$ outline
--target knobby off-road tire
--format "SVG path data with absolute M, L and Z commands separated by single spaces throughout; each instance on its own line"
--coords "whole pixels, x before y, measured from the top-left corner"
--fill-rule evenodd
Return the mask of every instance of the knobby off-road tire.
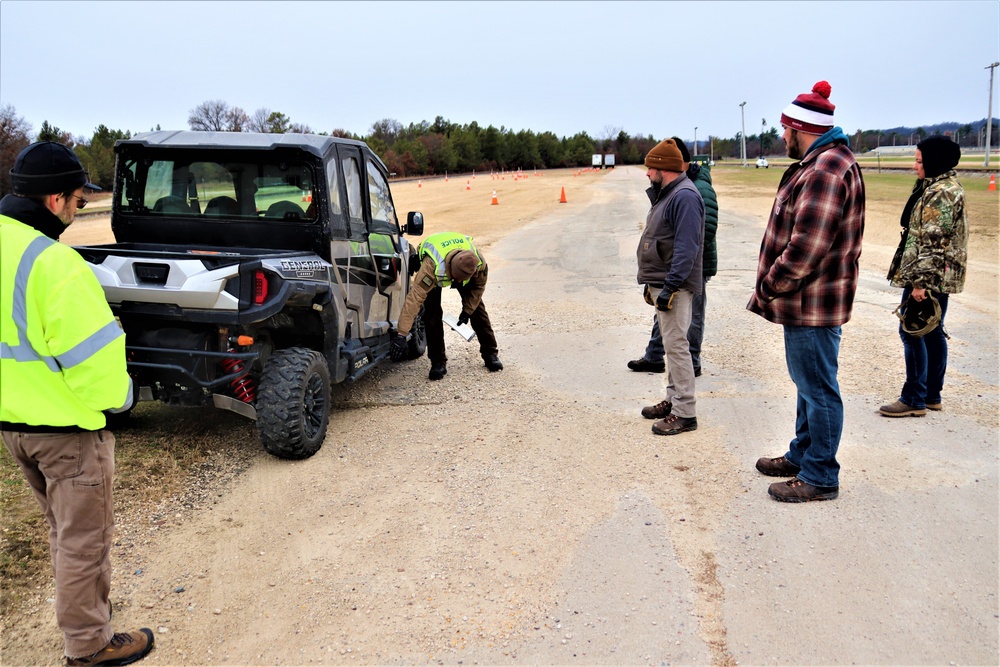
M 271 356 L 263 370 L 258 388 L 256 424 L 262 445 L 268 453 L 284 459 L 302 459 L 310 457 L 321 448 L 327 430 L 331 400 L 330 371 L 322 354 L 310 349 L 294 347 L 278 351 Z
M 422 306 L 414 320 L 411 330 L 411 337 L 407 344 L 407 353 L 405 359 L 410 360 L 420 358 L 425 352 L 427 344 L 424 307 Z

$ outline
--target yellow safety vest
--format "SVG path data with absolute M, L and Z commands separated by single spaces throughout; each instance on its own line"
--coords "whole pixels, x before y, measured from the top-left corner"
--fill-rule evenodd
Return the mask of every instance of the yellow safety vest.
M 482 257 L 472 243 L 471 237 L 463 234 L 448 232 L 442 232 L 427 237 L 419 246 L 418 254 L 421 259 L 426 256 L 430 256 L 435 263 L 435 276 L 439 285 L 443 287 L 449 287 L 453 281 L 446 274 L 445 257 L 455 250 L 469 250 L 475 253 L 478 259 L 477 271 L 482 267 L 483 263 Z M 462 284 L 469 283 L 467 278 Z
M 0 421 L 35 426 L 78 427 L 89 431 L 105 428 L 106 420 L 102 410 L 120 409 L 131 401 L 131 381 L 127 372 L 124 333 L 114 318 L 101 287 L 89 265 L 73 248 L 52 240 L 22 222 L 0 215 Z

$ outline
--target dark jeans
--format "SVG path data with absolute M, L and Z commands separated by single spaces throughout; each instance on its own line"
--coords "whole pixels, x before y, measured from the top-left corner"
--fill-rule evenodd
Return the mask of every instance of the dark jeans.
M 424 313 L 427 343 L 427 353 L 432 365 L 441 365 L 446 363 L 447 359 L 444 340 L 444 327 L 442 319 L 443 313 L 441 302 L 441 287 L 436 287 L 429 292 L 424 304 Z M 498 352 L 497 341 L 483 300 L 471 315 L 469 323 L 475 332 L 480 344 L 480 352 L 483 357 Z M 457 291 L 464 298 L 468 296 L 468 287 L 456 287 Z
M 941 324 L 923 337 L 917 337 L 906 333 L 900 324 L 899 334 L 903 344 L 906 373 L 906 379 L 899 398 L 901 402 L 914 408 L 923 409 L 927 403 L 936 404 L 941 403 L 941 394 L 947 363 L 948 347 L 944 329 L 944 321 L 948 303 L 948 294 L 935 292 L 930 293 L 939 301 L 941 308 Z M 912 292 L 911 288 L 905 288 L 902 295 L 902 303 L 906 302 Z
M 844 411 L 837 378 L 841 327 L 817 327 L 784 325 L 784 335 L 786 364 L 791 378 L 797 389 L 795 435 L 785 456 L 789 462 L 802 469 L 797 477 L 814 486 L 839 487 L 839 464 L 836 459 L 843 428 Z
M 687 335 L 693 368 L 697 371 L 701 369 L 701 350 L 704 332 L 705 314 L 707 299 L 707 284 L 709 277 L 705 276 L 703 280 L 701 295 L 693 295 L 691 323 Z M 654 314 L 654 323 L 644 356 L 646 360 L 655 363 L 664 363 L 664 348 L 657 318 Z

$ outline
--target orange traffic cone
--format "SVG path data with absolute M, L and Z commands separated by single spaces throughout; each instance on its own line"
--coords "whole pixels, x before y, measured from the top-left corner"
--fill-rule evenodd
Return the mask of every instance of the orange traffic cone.
M 561 195 L 559 201 L 561 203 L 567 203 L 565 189 L 564 186 L 561 190 Z
M 994 191 L 998 188 L 996 188 L 996 183 L 995 174 L 991 174 L 989 183 L 988 188 L 989 191 Z
M 491 205 L 498 205 L 499 201 L 498 203 L 497 194 L 495 190 L 494 190 L 492 194 L 492 198 Z
M 467 183 L 466 190 L 471 190 L 471 187 L 470 180 L 467 180 Z
M 422 182 L 418 180 L 418 188 L 422 188 Z

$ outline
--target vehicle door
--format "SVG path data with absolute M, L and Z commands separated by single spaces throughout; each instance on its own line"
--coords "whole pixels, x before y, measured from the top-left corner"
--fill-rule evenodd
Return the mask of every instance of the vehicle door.
M 372 325 L 372 310 L 385 310 L 384 297 L 378 295 L 375 267 L 368 245 L 368 221 L 369 214 L 365 184 L 365 163 L 360 149 L 355 146 L 339 145 L 338 150 L 344 198 L 343 204 L 347 220 L 347 239 L 332 241 L 332 254 L 344 292 L 345 303 L 349 311 L 349 323 L 355 337 L 366 338 L 382 333 L 380 328 Z
M 373 156 L 367 155 L 366 163 L 370 216 L 368 234 L 368 246 L 371 253 L 376 276 L 377 296 L 372 300 L 373 306 L 370 315 L 373 327 L 388 329 L 389 323 L 397 320 L 405 298 L 405 282 L 407 278 L 407 268 L 400 244 L 400 229 L 387 177 Z

